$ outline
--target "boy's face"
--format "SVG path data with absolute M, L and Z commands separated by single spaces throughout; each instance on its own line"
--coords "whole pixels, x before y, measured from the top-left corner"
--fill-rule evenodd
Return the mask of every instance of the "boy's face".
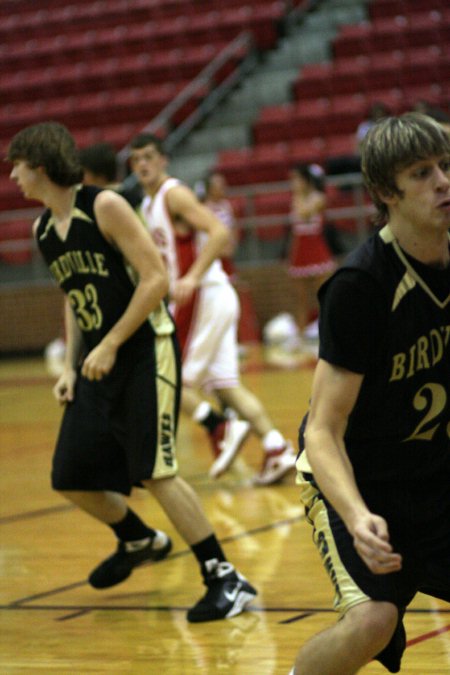
M 432 158 L 418 161 L 398 172 L 396 176 L 396 184 L 402 194 L 384 198 L 389 207 L 391 221 L 408 223 L 419 228 L 446 229 L 450 228 L 450 157 Z
M 224 198 L 226 193 L 227 184 L 225 178 L 220 174 L 211 174 L 209 182 L 209 194 L 210 198 L 218 200 Z
M 42 191 L 40 187 L 43 168 L 31 168 L 26 160 L 15 160 L 13 163 L 13 167 L 10 173 L 10 179 L 16 182 L 26 199 L 39 199 Z
M 292 191 L 297 192 L 295 191 L 304 192 L 308 189 L 308 183 L 304 176 L 297 171 L 294 170 L 290 172 L 290 179 L 291 187 Z
M 165 172 L 167 165 L 167 158 L 158 151 L 154 144 L 150 144 L 140 148 L 131 149 L 130 160 L 130 164 L 133 171 L 144 189 L 150 189 L 158 185 Z

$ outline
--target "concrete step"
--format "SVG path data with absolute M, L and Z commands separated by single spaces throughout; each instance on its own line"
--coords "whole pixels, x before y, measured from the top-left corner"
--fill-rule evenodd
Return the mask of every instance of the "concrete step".
M 219 127 L 207 128 L 202 128 L 197 131 L 188 138 L 182 149 L 181 156 L 192 154 L 198 154 L 207 153 L 213 147 L 217 151 L 231 147 L 237 147 L 250 145 L 251 141 L 251 137 L 249 128 L 247 124 L 243 124 L 227 125 L 225 118 Z
M 214 164 L 217 153 L 222 149 L 250 146 L 252 139 L 251 132 L 253 124 L 264 106 L 283 104 L 291 100 L 291 85 L 297 77 L 302 66 L 311 63 L 320 63 L 330 60 L 331 42 L 336 35 L 341 25 L 363 21 L 368 16 L 365 0 L 326 0 L 317 9 L 306 16 L 302 22 L 288 26 L 286 36 L 280 40 L 277 48 L 262 56 L 260 65 L 229 96 L 176 151 L 176 155 L 170 166 L 171 172 L 192 185 L 204 175 Z
M 169 174 L 178 178 L 190 186 L 194 187 L 195 182 L 205 176 L 208 171 L 215 163 L 217 154 L 214 152 L 202 153 L 186 155 L 178 155 L 172 158 L 169 164 Z

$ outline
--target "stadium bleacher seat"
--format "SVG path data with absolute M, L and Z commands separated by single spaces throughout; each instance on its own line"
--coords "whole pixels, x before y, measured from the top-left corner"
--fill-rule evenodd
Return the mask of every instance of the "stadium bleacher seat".
M 341 134 L 354 134 L 361 120 L 365 118 L 369 107 L 366 97 L 362 92 L 357 93 L 335 96 L 330 100 L 330 110 L 327 121 L 327 130 L 326 137 Z
M 297 163 L 313 163 L 324 164 L 326 157 L 326 146 L 325 139 L 320 137 L 299 140 L 293 141 L 290 145 L 289 153 L 290 159 L 290 167 Z
M 367 70 L 367 80 L 366 93 L 371 89 L 392 89 L 400 87 L 401 83 L 400 75 L 404 59 L 404 53 L 400 50 L 396 50 L 379 53 L 375 52 L 370 55 Z
M 254 183 L 285 181 L 291 160 L 288 143 L 259 144 L 252 148 L 222 151 L 219 155 L 215 169 L 224 174 L 229 185 L 248 185 Z
M 107 139 L 119 149 L 169 102 L 232 39 L 244 30 L 252 31 L 258 49 L 273 48 L 279 36 L 279 21 L 286 12 L 287 3 L 281 0 L 207 0 L 84 0 L 64 2 L 49 0 L 36 6 L 35 0 L 4 0 L 0 5 L 0 145 L 4 147 L 10 136 L 23 126 L 52 117 L 69 125 L 80 146 Z M 383 101 L 393 113 L 400 113 L 422 99 L 439 107 L 450 93 L 448 81 L 450 30 L 450 10 L 447 0 L 372 0 L 367 3 L 367 19 L 354 26 L 342 26 L 333 42 L 332 61 L 304 66 L 292 86 L 292 103 L 262 109 L 253 127 L 254 146 L 243 150 L 227 150 L 219 154 L 217 165 L 232 186 L 286 180 L 291 166 L 296 162 L 315 162 L 325 165 L 327 158 L 354 153 L 354 133 L 373 102 Z M 0 208 L 24 207 L 24 200 L 14 186 L 5 189 L 7 176 L 0 172 Z M 274 215 L 281 202 L 277 195 L 266 195 L 255 203 L 258 214 Z M 179 125 L 208 92 L 206 87 L 168 123 Z M 244 52 L 217 76 L 216 84 L 241 61 Z
M 366 93 L 367 107 L 367 111 L 375 103 L 382 102 L 392 114 L 397 114 L 404 110 L 405 103 L 403 94 L 400 88 L 393 88 L 389 89 L 381 88 L 379 89 L 374 89 Z
M 0 223 L 0 262 L 7 263 L 13 265 L 21 265 L 31 262 L 33 244 L 31 230 L 31 225 L 29 220 L 13 220 L 9 222 Z
M 280 219 L 281 223 L 273 225 L 269 224 L 256 228 L 256 234 L 261 241 L 272 241 L 282 239 L 286 237 L 289 225 L 289 217 L 291 197 L 290 193 L 285 191 L 271 194 L 256 194 L 253 200 L 254 212 L 256 216 L 275 216 Z
M 348 57 L 355 57 L 371 53 L 373 42 L 373 34 L 371 24 L 366 22 L 365 23 L 343 26 L 336 37 L 333 42 L 333 53 L 335 58 Z
M 407 2 L 404 0 L 377 0 L 377 2 L 371 2 L 368 8 L 371 18 L 374 19 L 399 16 L 404 15 L 407 11 Z
M 327 97 L 331 94 L 330 85 L 330 75 L 332 71 L 332 64 L 309 64 L 303 67 L 298 77 L 293 84 L 293 92 L 294 98 L 298 100 L 309 99 L 315 97 L 320 98 Z
M 327 136 L 325 143 L 325 150 L 327 157 L 333 157 L 345 155 L 351 155 L 355 153 L 355 137 L 354 132 L 350 134 L 339 134 Z
M 439 50 L 427 47 L 408 50 L 405 54 L 403 61 L 399 70 L 399 83 L 400 87 L 418 86 L 432 82 L 436 82 L 443 81 L 448 78 L 443 71 L 441 73 L 441 55 Z
M 337 59 L 333 65 L 329 85 L 331 97 L 365 90 L 367 87 L 367 61 L 363 58 L 353 58 L 351 59 Z

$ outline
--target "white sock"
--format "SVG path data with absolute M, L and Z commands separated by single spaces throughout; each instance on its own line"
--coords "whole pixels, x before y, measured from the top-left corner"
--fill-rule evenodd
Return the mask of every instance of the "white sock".
M 193 420 L 200 423 L 208 416 L 212 409 L 211 405 L 206 401 L 202 401 L 197 407 L 194 411 L 192 416 Z
M 133 552 L 141 550 L 146 547 L 149 543 L 152 538 L 148 537 L 143 539 L 125 542 L 125 548 L 126 552 Z M 168 537 L 163 531 L 155 530 L 155 535 L 152 542 L 152 549 L 159 549 L 164 547 L 167 543 Z
M 263 437 L 262 442 L 263 447 L 266 452 L 268 452 L 282 448 L 286 442 L 282 434 L 276 429 L 272 429 Z
M 158 530 L 155 530 L 156 533 L 152 543 L 152 548 L 157 550 L 162 548 L 166 545 L 168 541 L 168 537 L 166 533 Z

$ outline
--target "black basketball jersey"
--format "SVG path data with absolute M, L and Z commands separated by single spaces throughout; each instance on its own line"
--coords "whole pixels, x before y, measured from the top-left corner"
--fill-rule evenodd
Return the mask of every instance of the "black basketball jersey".
M 37 227 L 36 236 L 38 245 L 55 280 L 67 296 L 83 335 L 88 352 L 97 345 L 124 313 L 133 294 L 135 286 L 122 255 L 105 239 L 98 226 L 94 212 L 94 201 L 100 190 L 91 186 L 82 186 L 77 191 L 70 224 L 66 238 L 62 239 L 57 232 L 51 211 L 47 209 L 41 217 Z M 162 301 L 160 307 L 151 314 L 149 318 L 129 339 L 126 343 L 127 352 L 147 343 L 154 334 L 169 334 L 173 332 L 173 323 Z
M 385 227 L 352 253 L 341 268 L 322 288 L 320 294 L 323 299 L 334 280 L 347 270 L 358 270 L 361 285 L 370 282 L 372 290 L 375 283 L 384 304 L 385 325 L 376 331 L 380 337 L 368 359 L 360 392 L 346 429 L 345 442 L 357 479 L 366 480 L 386 479 L 405 480 L 433 475 L 450 478 L 450 268 L 439 274 L 439 288 L 424 277 L 428 267 L 413 264 L 401 249 L 389 228 Z M 327 360 L 327 347 L 321 346 L 321 357 Z M 337 365 L 346 367 L 345 358 Z M 348 325 L 348 335 L 352 334 L 352 326 Z M 346 349 L 351 351 L 351 338 Z

